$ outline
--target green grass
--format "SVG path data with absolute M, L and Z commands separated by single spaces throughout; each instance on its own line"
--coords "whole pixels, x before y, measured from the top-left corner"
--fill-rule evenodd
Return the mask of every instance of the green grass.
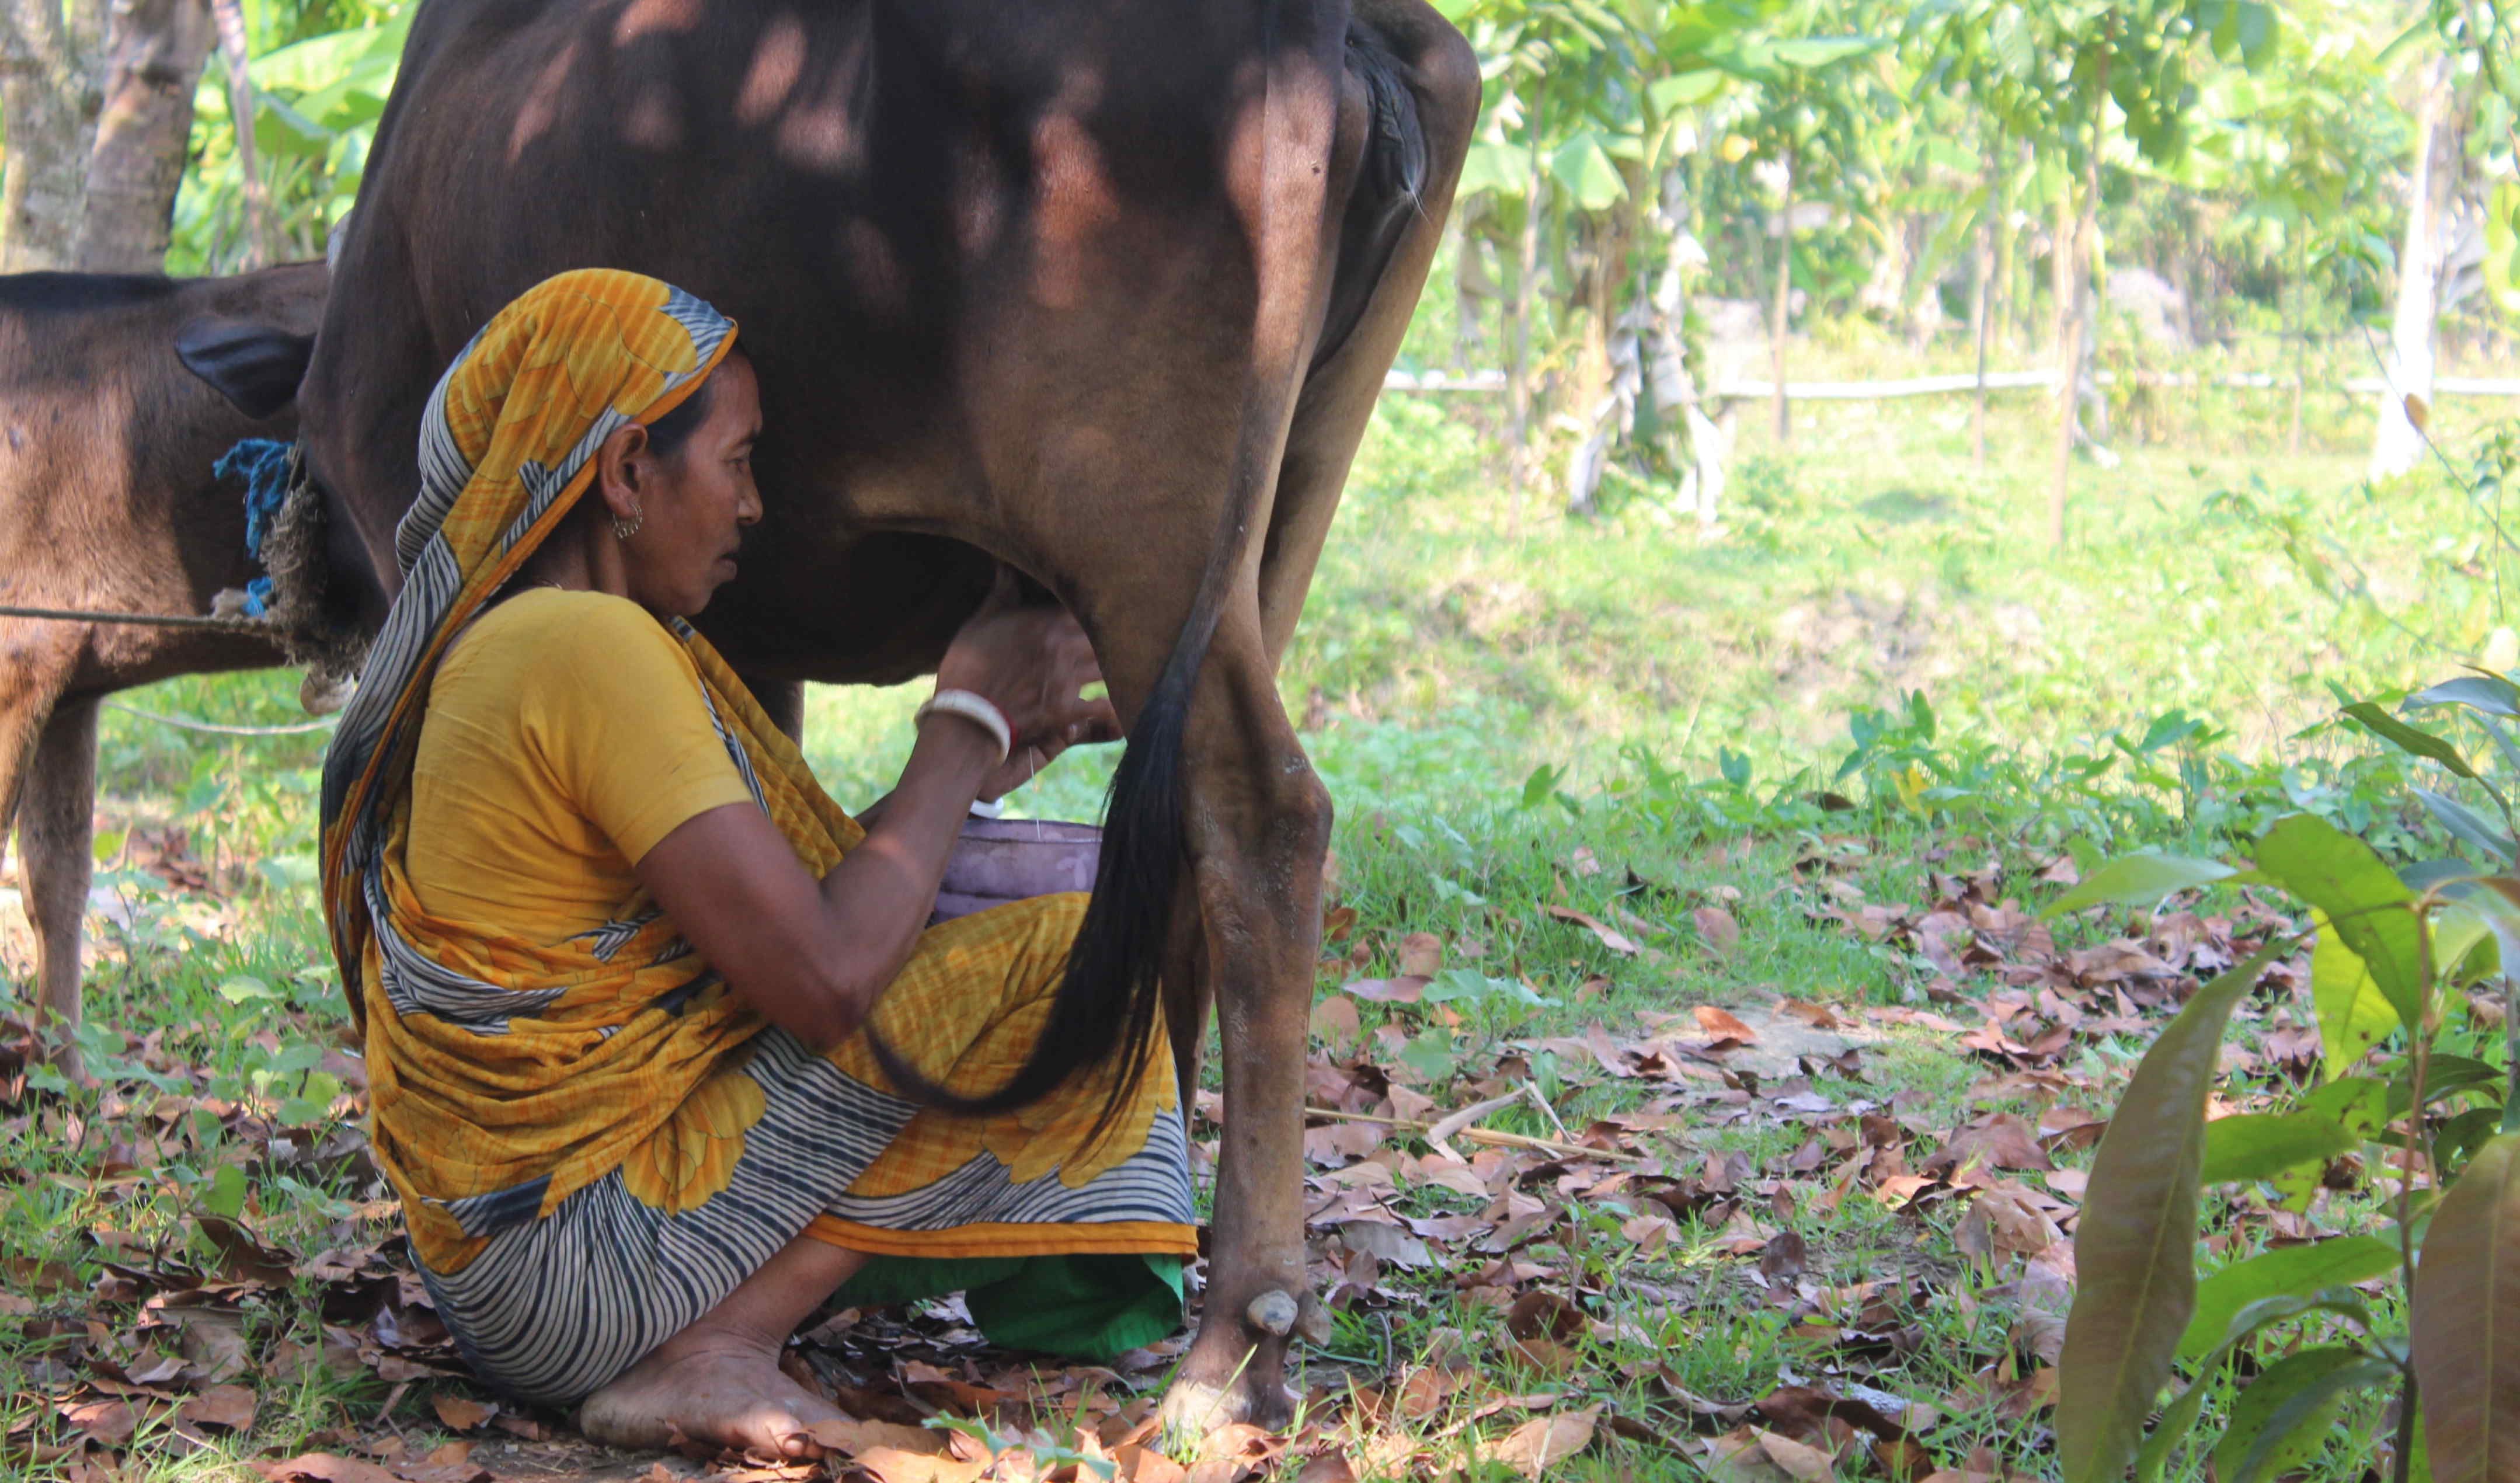
M 1816 917 L 1822 891 L 1795 867 L 1823 852 L 1866 902 L 1929 902 L 1932 873 L 1996 861 L 2021 891 L 2047 863 L 2146 846 L 2221 850 L 2279 811 L 2315 807 L 2388 844 L 2411 837 L 2397 770 L 2329 725 L 2338 685 L 2355 696 L 2434 678 L 2508 623 L 2486 521 L 2452 481 L 2426 474 L 2379 493 L 2359 488 L 2354 427 L 2322 421 L 2304 459 L 2274 458 L 2271 415 L 2228 400 L 2154 411 L 2184 445 L 2131 448 L 2117 471 L 2078 468 L 2068 547 L 2040 543 L 2048 445 L 2029 405 L 2006 405 L 1987 469 L 1972 468 L 1958 401 L 1806 409 L 1785 451 L 1747 430 L 1726 538 L 1706 543 L 1653 486 L 1613 484 L 1604 517 L 1577 521 L 1530 499 L 1515 521 L 1477 405 L 1388 398 L 1360 460 L 1281 688 L 1340 808 L 1334 848 L 1362 963 L 1322 979 L 1389 974 L 1403 936 L 1432 932 L 1489 987 L 1455 1004 L 1460 1025 L 1367 1005 L 1365 1026 L 1399 1021 L 1425 1066 L 1470 1079 L 1520 1054 L 1567 1125 L 1637 1111 L 1668 1088 L 1608 1078 L 1515 1046 L 1702 1004 L 1743 1005 L 1774 993 L 1839 1006 L 1918 1004 L 1936 975 L 1928 963 Z M 75 1346 L 111 1233 L 202 1246 L 190 1213 L 235 1198 L 271 1241 L 308 1252 L 388 1236 L 346 1165 L 310 1158 L 352 1106 L 326 1056 L 345 1019 L 313 901 L 315 775 L 323 738 L 205 739 L 113 710 L 104 723 L 101 861 L 114 906 L 92 922 L 89 1053 L 112 1090 L 34 1098 L 0 1117 L 0 1257 L 68 1264 L 76 1281 L 0 1311 L 0 1432 Z M 1734 1403 L 1835 1364 L 1719 1248 L 1725 1233 L 1687 1220 L 1650 1255 L 1619 1234 L 1645 1207 L 1619 1192 L 1571 1202 L 1569 1231 L 1528 1253 L 1598 1296 L 1570 1374 L 1536 1373 L 1503 1358 L 1502 1316 L 1441 1272 L 1391 1273 L 1407 1302 L 1343 1314 L 1322 1366 L 1371 1375 L 1420 1362 L 1455 1330 L 1501 1390 L 1560 1389 L 1681 1432 L 1670 1386 Z M 2034 1474 L 2054 1468 L 2044 1421 L 1965 1395 L 1984 1365 L 2035 1374 L 2014 1264 L 1968 1257 L 1955 1244 L 1956 1204 L 1898 1211 L 1860 1191 L 1828 1206 L 1791 1180 L 1761 1227 L 1799 1234 L 1824 1285 L 1878 1281 L 1905 1357 L 1860 1377 L 1941 1415 L 1918 1434 L 1948 1467 L 1981 1448 Z M 375 1426 L 391 1388 L 368 1375 L 266 1385 L 254 1434 L 190 1453 L 163 1443 L 133 1454 L 151 1477 L 244 1476 L 240 1460 Z M 2016 1092 L 1983 1099 L 1985 1072 L 1940 1036 L 1895 1031 L 1853 1079 L 1814 1075 L 1814 1096 L 1887 1104 L 1921 1128 L 2036 1104 Z M 915 688 L 812 694 L 807 755 L 843 804 L 881 792 L 906 754 Z M 295 720 L 293 676 L 175 681 L 127 697 L 145 709 L 233 723 Z M 1652 1145 L 1676 1175 L 1724 1153 L 1776 1180 L 1805 1134 L 1771 1122 L 1729 1123 L 1702 1110 Z M 1064 762 L 1017 803 L 1038 816 L 1093 817 L 1109 755 Z M 1613 1438 L 1552 1475 L 1695 1478 L 1702 1462 Z M 254 1304 L 253 1343 L 322 1345 L 317 1298 L 301 1284 Z M 2123 1034 L 2088 1045 L 2066 1068 L 2101 1107 L 2142 1044 Z M 1552 902 L 1622 921 L 1657 956 L 1626 957 L 1541 908 Z M 2356 1472 L 2380 1420 L 2349 1411 L 2321 1477 Z M 176 830 L 214 889 L 179 892 L 151 871 Z M 1738 946 L 1711 952 L 1690 913 L 1720 903 L 1738 921 Z M 1397 1203 L 1413 1215 L 1476 1209 L 1467 1195 L 1407 1186 Z M 0 897 L 0 952 L 22 984 L 25 939 Z M 143 1350 L 174 1340 L 127 1306 L 110 1309 Z M 1490 1126 L 1553 1137 L 1538 1108 L 1512 1106 Z M 396 1423 L 426 1436 L 425 1386 L 397 1401 Z M 2320 1207 L 2329 1225 L 2364 1218 L 2359 1196 Z M 0 1454 L 0 1477 L 60 1472 Z M 1433 1435 L 1460 1415 L 1393 1423 Z M 2260 1206 L 2228 1228 L 2262 1239 Z M 2454 448 L 2476 426 L 2446 414 Z

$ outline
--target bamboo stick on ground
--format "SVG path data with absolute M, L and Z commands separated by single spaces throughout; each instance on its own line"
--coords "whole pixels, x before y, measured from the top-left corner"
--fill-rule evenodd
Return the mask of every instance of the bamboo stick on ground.
M 1644 1161 L 1644 1155 L 1477 1127 L 1462 1126 L 1446 1135 L 1485 1146 L 1510 1147 L 1568 1156 L 1634 1162 Z M 1305 1115 L 1388 1126 L 1397 1131 L 1430 1135 L 1441 1124 L 1313 1106 L 1305 1107 Z M 1521 1100 L 1519 1093 L 1503 1101 L 1508 1102 Z

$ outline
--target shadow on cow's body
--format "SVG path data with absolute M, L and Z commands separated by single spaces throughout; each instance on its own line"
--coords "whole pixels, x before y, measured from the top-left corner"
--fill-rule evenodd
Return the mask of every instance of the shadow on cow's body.
M 1305 1280 L 1299 1198 L 1301 1070 L 1330 805 L 1281 707 L 1273 683 L 1352 457 L 1431 259 L 1479 97 L 1475 62 L 1456 31 L 1418 0 L 1327 4 L 1295 0 L 433 0 L 419 15 L 336 269 L 336 292 L 301 396 L 310 470 L 385 572 L 395 522 L 416 489 L 417 424 L 434 378 L 496 309 L 554 271 L 608 264 L 663 277 L 735 315 L 762 377 L 767 431 L 756 461 L 769 510 L 731 585 L 699 625 L 760 683 L 898 680 L 928 670 L 1002 561 L 1067 603 L 1091 633 L 1132 740 L 1115 787 L 1102 878 L 1028 1091 L 1036 1093 L 1150 1017 L 1160 968 L 1185 1077 L 1212 988 L 1222 1022 L 1226 1106 L 1207 1315 L 1170 1404 L 1183 1422 L 1283 1417 L 1282 1347 Z
M 0 277 L 0 605 L 159 614 L 204 614 L 221 589 L 241 587 L 260 573 L 245 553 L 246 514 L 237 489 L 213 478 L 212 463 L 242 437 L 291 437 L 295 422 L 284 396 L 263 420 L 246 417 L 186 370 L 174 349 L 181 329 L 207 316 L 269 325 L 284 338 L 313 334 L 326 286 L 323 265 L 306 263 L 225 279 L 181 281 L 149 276 L 33 273 Z M 25 908 L 36 932 L 41 1031 L 57 1064 L 79 1070 L 72 1033 L 80 1015 L 80 926 L 90 881 L 98 702 L 109 693 L 176 675 L 275 665 L 285 660 L 276 644 L 229 632 L 0 617 L 0 845 L 14 821 Z

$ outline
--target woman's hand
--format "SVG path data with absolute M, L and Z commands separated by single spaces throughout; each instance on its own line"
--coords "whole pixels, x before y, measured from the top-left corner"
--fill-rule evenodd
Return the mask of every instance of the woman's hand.
M 1092 647 L 1078 622 L 1060 607 L 1017 607 L 1011 584 L 1003 584 L 958 633 L 938 666 L 937 688 L 970 691 L 988 699 L 1005 715 L 1014 736 L 1010 755 L 984 782 L 979 797 L 990 801 L 1021 785 L 1071 744 L 1118 740 L 1122 731 L 1108 697 L 1082 698 L 1082 690 L 1102 680 Z

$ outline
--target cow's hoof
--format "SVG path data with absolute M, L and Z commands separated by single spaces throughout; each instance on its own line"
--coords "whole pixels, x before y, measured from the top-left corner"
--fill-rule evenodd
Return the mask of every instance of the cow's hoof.
M 1187 1372 L 1177 1377 L 1167 1391 L 1158 1413 L 1159 1434 L 1170 1444 L 1190 1447 L 1221 1427 L 1244 1421 L 1270 1431 L 1283 1430 L 1292 1420 L 1296 1397 L 1272 1373 L 1255 1381 L 1247 1375 L 1220 1386 L 1193 1380 Z

